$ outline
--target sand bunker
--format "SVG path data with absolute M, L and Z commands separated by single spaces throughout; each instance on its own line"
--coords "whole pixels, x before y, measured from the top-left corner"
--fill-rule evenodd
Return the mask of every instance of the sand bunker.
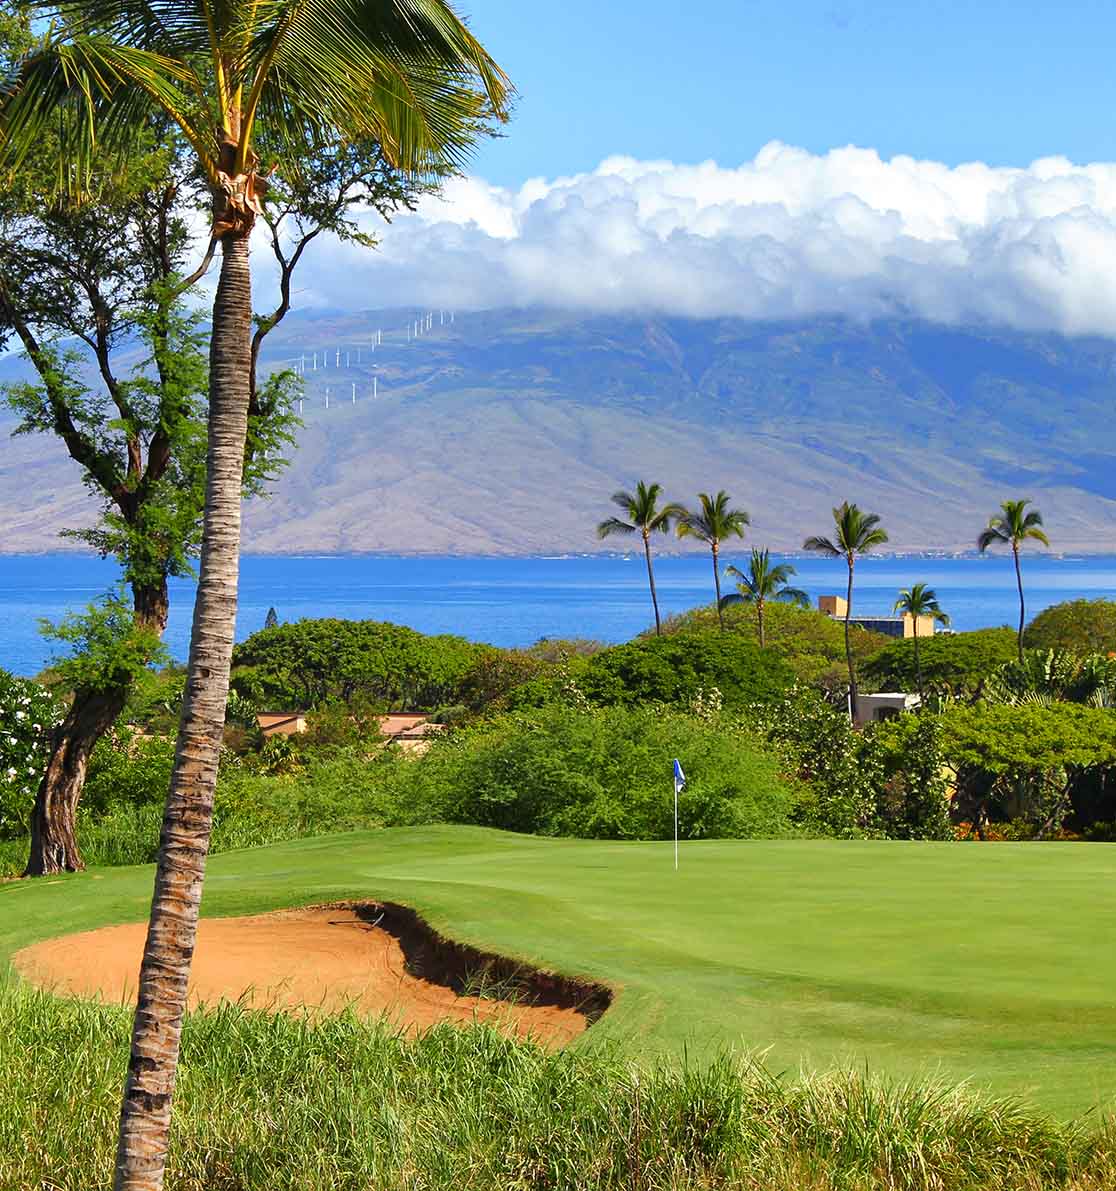
M 530 1034 L 550 1045 L 562 1045 L 580 1034 L 605 1010 L 611 998 L 606 988 L 544 973 L 442 938 L 409 909 L 380 903 L 309 908 L 249 917 L 201 919 L 189 986 L 191 1005 L 231 1000 L 266 1009 L 301 1007 L 328 1010 L 350 1005 L 363 1014 L 386 1015 L 408 1031 L 443 1021 L 483 1021 L 520 1035 Z M 12 963 L 25 979 L 58 992 L 116 1002 L 133 1000 L 147 924 L 126 924 L 49 940 L 17 952 Z

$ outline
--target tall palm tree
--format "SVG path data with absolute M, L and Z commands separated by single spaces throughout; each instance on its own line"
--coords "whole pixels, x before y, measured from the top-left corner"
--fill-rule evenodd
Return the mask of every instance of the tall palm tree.
M 674 502 L 660 507 L 658 502 L 662 491 L 660 484 L 639 481 L 634 493 L 622 489 L 612 495 L 611 501 L 624 512 L 627 520 L 611 516 L 597 525 L 597 535 L 600 540 L 615 535 L 641 534 L 643 542 L 657 635 L 661 635 L 661 622 L 654 577 L 650 541 L 652 533 L 669 533 L 670 525 L 684 510 Z
M 677 533 L 680 538 L 691 536 L 707 543 L 711 549 L 717 611 L 720 628 L 724 630 L 723 611 L 721 604 L 719 553 L 720 543 L 731 536 L 743 537 L 745 528 L 750 525 L 750 517 L 747 511 L 730 508 L 730 496 L 722 490 L 712 497 L 706 493 L 699 493 L 700 511 L 692 512 L 683 510 L 677 520 Z
M 162 1186 L 177 1058 L 208 843 L 235 625 L 240 532 L 241 479 L 250 404 L 252 315 L 249 235 L 267 196 L 267 175 L 255 149 L 265 141 L 294 162 L 331 143 L 378 142 L 391 165 L 417 175 L 462 164 L 482 118 L 504 115 L 510 90 L 506 77 L 445 0 L 91 0 L 60 6 L 52 0 L 31 0 L 30 7 L 47 32 L 0 92 L 0 166 L 17 163 L 47 131 L 63 139 L 67 185 L 84 182 L 94 147 L 124 147 L 143 135 L 153 110 L 170 119 L 189 146 L 208 185 L 213 208 L 209 258 L 220 243 L 222 260 L 212 315 L 207 480 L 201 561 L 183 709 L 165 815 L 122 1110 L 115 1179 L 117 1191 L 155 1191 Z
M 927 617 L 947 627 L 951 619 L 941 608 L 935 591 L 927 587 L 925 583 L 916 583 L 909 589 L 902 589 L 892 610 L 913 617 L 914 641 L 914 650 L 918 690 L 921 704 L 924 698 L 923 681 L 920 658 L 919 633 L 920 618 Z
M 750 605 L 756 607 L 759 643 L 761 647 L 765 647 L 765 605 L 770 601 L 790 603 L 803 607 L 809 607 L 809 598 L 806 592 L 788 585 L 789 578 L 797 572 L 791 564 L 771 565 L 768 548 L 760 549 L 752 548 L 747 574 L 730 565 L 725 572 L 737 580 L 737 591 L 724 596 L 719 602 L 721 608 L 736 604 Z
M 886 531 L 880 527 L 879 515 L 864 513 L 857 505 L 846 502 L 832 510 L 835 530 L 834 537 L 808 537 L 804 543 L 804 549 L 818 552 L 834 558 L 842 557 L 847 561 L 848 579 L 844 628 L 844 637 L 849 679 L 850 713 L 855 719 L 857 707 L 858 690 L 850 638 L 850 621 L 853 605 L 853 591 L 855 560 L 857 556 L 889 541 Z
M 1021 664 L 1024 659 L 1023 639 L 1025 619 L 1025 605 L 1021 571 L 1020 549 L 1023 542 L 1030 539 L 1039 541 L 1049 547 L 1049 540 L 1042 528 L 1043 520 L 1041 513 L 1036 509 L 1026 512 L 1026 506 L 1032 502 L 1028 499 L 1004 501 L 1001 505 L 1001 511 L 990 518 L 988 525 L 980 534 L 977 543 L 982 554 L 993 544 L 1010 544 L 1014 559 L 1020 610 L 1017 639 L 1018 658 Z

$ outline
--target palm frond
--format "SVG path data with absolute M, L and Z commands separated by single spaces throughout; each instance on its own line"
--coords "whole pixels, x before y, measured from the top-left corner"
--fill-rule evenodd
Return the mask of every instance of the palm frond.
M 124 155 L 156 107 L 177 124 L 205 165 L 215 160 L 216 140 L 207 134 L 206 121 L 200 119 L 193 88 L 197 80 L 188 66 L 172 58 L 115 43 L 103 37 L 89 35 L 66 44 L 48 43 L 27 57 L 0 97 L 0 160 L 5 168 L 16 168 L 47 132 L 61 136 L 60 157 L 71 166 L 62 180 L 70 190 L 80 189 L 86 183 L 96 150 Z
M 818 536 L 812 536 L 804 540 L 803 549 L 824 554 L 831 557 L 842 557 L 845 552 L 841 547 L 829 538 Z
M 599 523 L 596 530 L 599 540 L 615 535 L 628 535 L 636 532 L 636 526 L 614 517 L 611 517 Z
M 801 589 L 787 587 L 783 587 L 772 596 L 771 598 L 777 601 L 791 603 L 803 608 L 808 608 L 811 602 L 808 593 Z

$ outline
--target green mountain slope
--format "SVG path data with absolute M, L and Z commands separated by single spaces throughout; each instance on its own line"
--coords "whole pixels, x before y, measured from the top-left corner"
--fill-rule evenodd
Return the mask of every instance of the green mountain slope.
M 265 367 L 306 361 L 306 392 L 298 453 L 270 501 L 253 503 L 246 517 L 246 547 L 266 552 L 347 551 L 500 553 L 597 550 L 593 529 L 614 489 L 642 477 L 661 480 L 675 498 L 725 486 L 752 514 L 755 540 L 788 549 L 825 526 L 830 506 L 848 497 L 883 514 L 896 549 L 969 548 L 985 518 L 1006 495 L 1026 495 L 1040 502 L 1057 548 L 1104 551 L 1116 542 L 1116 343 L 892 321 L 865 324 L 825 319 L 792 324 L 505 310 L 462 314 L 408 340 L 415 311 L 293 314 L 268 340 Z M 72 466 L 45 440 L 5 443 L 0 468 L 0 549 L 45 548 L 56 514 L 81 517 L 84 498 Z M 378 327 L 384 343 L 370 349 Z

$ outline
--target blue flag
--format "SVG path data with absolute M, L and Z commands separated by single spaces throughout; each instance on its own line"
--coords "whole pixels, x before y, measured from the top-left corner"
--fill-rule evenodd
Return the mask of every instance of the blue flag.
M 674 759 L 673 766 L 675 794 L 676 795 L 682 791 L 686 783 L 686 777 L 678 759 Z

